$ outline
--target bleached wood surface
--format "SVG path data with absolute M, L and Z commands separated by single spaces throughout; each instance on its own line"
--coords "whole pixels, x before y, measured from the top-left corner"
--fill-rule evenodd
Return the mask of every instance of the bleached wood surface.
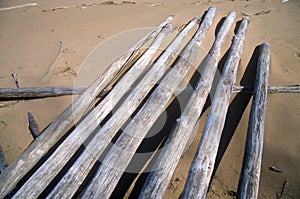
M 59 184 L 58 187 L 63 187 L 68 191 L 61 192 L 60 188 L 56 188 L 53 192 L 49 197 L 53 194 L 64 198 L 67 198 L 73 195 L 79 185 L 76 183 L 80 183 L 85 177 L 106 147 L 110 144 L 111 139 L 114 137 L 117 132 L 130 116 L 136 109 L 152 88 L 159 80 L 167 69 L 169 65 L 175 56 L 178 49 L 182 41 L 189 30 L 195 25 L 198 20 L 199 19 L 195 18 L 187 25 L 183 31 L 179 33 L 176 37 L 163 53 L 153 65 L 151 68 L 143 78 L 124 101 L 119 108 L 115 111 L 113 115 L 98 131 L 91 141 L 86 147 L 86 149 L 77 160 L 65 176 L 61 182 L 65 182 Z
M 173 95 L 174 91 L 185 77 L 196 57 L 196 54 L 207 31 L 211 25 L 215 14 L 215 7 L 209 8 L 209 11 L 202 23 L 192 38 L 179 56 L 171 71 L 161 80 L 159 85 L 131 121 L 125 128 L 122 135 L 118 139 L 106 156 L 92 181 L 82 197 L 83 198 L 109 198 L 135 153 L 135 152 L 152 126 L 164 110 L 168 102 Z
M 191 97 L 184 111 L 181 116 L 177 121 L 175 128 L 168 138 L 156 162 L 144 185 L 141 193 L 138 199 L 158 198 L 162 198 L 168 186 L 177 165 L 181 156 L 184 152 L 185 147 L 188 143 L 190 137 L 192 136 L 193 128 L 196 124 L 199 118 L 211 88 L 220 57 L 221 48 L 225 37 L 233 23 L 235 18 L 235 14 L 231 13 L 226 18 L 219 31 L 216 39 L 209 53 L 201 71 L 200 70 L 201 77 L 198 82 L 194 92 Z
M 181 197 L 186 199 L 193 198 L 200 198 L 204 199 L 206 195 L 213 170 L 221 136 L 225 121 L 232 89 L 236 78 L 236 74 L 242 52 L 245 35 L 248 24 L 248 18 L 243 18 L 242 22 L 236 35 L 234 36 L 224 68 L 213 99 L 211 107 L 201 139 L 195 156 L 189 171 L 188 177 Z
M 144 44 L 158 34 L 165 25 L 169 23 L 172 18 L 172 15 L 165 20 L 156 28 L 142 39 L 127 52 L 122 55 L 116 60 L 93 82 L 89 86 L 82 94 L 75 99 L 73 103 L 69 106 L 59 115 L 23 153 L 12 163 L 9 166 L 0 176 L 0 198 L 2 198 L 10 192 L 15 187 L 18 182 L 48 151 L 68 130 L 82 115 L 88 108 L 93 101 L 118 73 L 126 63 L 130 61 Z
M 260 54 L 258 62 L 253 97 L 249 119 L 247 135 L 243 161 L 243 164 L 238 186 L 237 197 L 239 199 L 256 199 L 258 195 L 260 175 L 261 168 L 263 147 L 264 127 L 265 116 L 266 104 L 268 89 L 268 81 L 270 62 L 270 48 L 268 43 L 263 43 L 260 48 Z
M 31 198 L 36 197 L 42 192 L 55 176 L 63 167 L 76 151 L 93 132 L 104 118 L 105 118 L 127 91 L 129 91 L 131 87 L 135 80 L 139 78 L 139 77 L 149 64 L 164 38 L 167 33 L 172 29 L 172 24 L 167 23 L 160 34 L 157 37 L 149 48 L 139 59 L 132 67 L 121 79 L 115 87 L 97 106 L 92 112 L 87 115 L 87 116 L 66 139 L 58 148 L 54 153 L 31 177 L 20 189 L 14 197 L 29 197 Z M 33 191 L 32 187 L 36 187 Z
M 300 85 L 285 85 L 281 86 L 269 86 L 267 87 L 267 91 L 269 94 L 278 93 L 300 93 Z M 233 89 L 233 93 L 253 93 L 253 87 L 247 86 L 234 86 Z
M 10 100 L 31 99 L 44 98 L 51 97 L 55 97 L 67 95 L 79 95 L 87 88 L 79 87 L 63 87 L 56 86 L 58 87 L 39 87 L 17 88 L 0 88 L 0 101 L 3 100 Z M 283 85 L 281 86 L 268 86 L 268 93 L 272 94 L 275 93 L 300 93 L 300 85 Z M 249 86 L 233 86 L 233 93 L 253 93 L 253 87 Z M 108 93 L 104 89 L 103 93 L 100 93 L 100 98 Z
M 11 100 L 28 99 L 43 98 L 50 97 L 54 97 L 66 95 L 80 95 L 85 89 L 86 88 L 70 87 L 29 87 L 27 88 L 0 88 L 0 100 Z

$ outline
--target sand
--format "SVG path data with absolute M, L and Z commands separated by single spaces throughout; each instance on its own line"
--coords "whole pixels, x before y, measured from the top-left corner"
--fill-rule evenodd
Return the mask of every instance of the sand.
M 175 14 L 174 23 L 177 29 L 196 15 L 200 16 L 211 5 L 215 5 L 217 9 L 217 16 L 202 45 L 204 50 L 208 51 L 214 39 L 215 27 L 222 17 L 226 16 L 228 12 L 233 10 L 237 12 L 237 19 L 241 19 L 245 15 L 250 15 L 250 25 L 248 29 L 236 84 L 247 85 L 251 84 L 254 74 L 249 63 L 253 54 L 255 47 L 265 41 L 271 44 L 271 54 L 270 85 L 300 84 L 300 64 L 300 1 L 292 0 L 284 3 L 280 0 L 259 0 L 249 1 L 237 0 L 233 1 L 225 0 L 198 1 L 194 0 L 182 1 L 178 0 L 168 1 L 146 1 L 134 0 L 135 4 L 118 1 L 113 1 L 118 5 L 105 5 L 97 4 L 82 6 L 83 3 L 91 3 L 91 0 L 76 0 L 72 1 L 62 0 L 37 0 L 37 5 L 4 11 L 0 11 L 0 87 L 16 87 L 10 73 L 16 73 L 21 87 L 44 86 L 71 86 L 77 83 L 75 74 L 80 74 L 84 69 L 82 64 L 91 51 L 102 42 L 106 41 L 114 35 L 134 29 L 157 26 L 168 14 Z M 280 192 L 284 181 L 288 181 L 282 198 L 300 198 L 300 172 L 299 168 L 300 160 L 300 136 L 299 132 L 300 110 L 299 94 L 273 94 L 268 96 L 265 129 L 265 134 L 262 169 L 259 193 L 259 198 L 276 198 Z M 0 142 L 8 162 L 12 162 L 33 140 L 28 129 L 26 114 L 29 110 L 34 115 L 41 130 L 45 127 L 72 102 L 72 96 L 24 101 L 0 102 Z M 233 95 L 230 110 L 230 115 L 226 123 L 226 137 L 232 137 L 216 171 L 207 198 L 232 198 L 236 191 L 242 160 L 251 100 L 250 95 Z M 182 190 L 190 164 L 193 158 L 209 109 L 200 118 L 197 138 L 181 159 L 165 197 L 170 198 L 178 197 Z M 1 0 L 0 8 L 19 5 L 34 2 L 25 0 Z M 80 85 L 87 85 L 108 66 L 105 61 L 102 66 L 96 71 L 90 71 L 90 76 Z M 223 56 L 229 47 L 233 31 L 233 27 L 227 37 L 222 52 Z M 280 169 L 284 173 L 276 173 L 269 170 L 270 165 Z M 111 52 L 112 58 L 118 50 L 107 47 L 107 52 Z M 71 7 L 52 11 L 51 9 L 62 6 Z M 59 41 L 63 43 L 59 54 L 60 46 Z M 51 64 L 50 71 L 46 72 Z

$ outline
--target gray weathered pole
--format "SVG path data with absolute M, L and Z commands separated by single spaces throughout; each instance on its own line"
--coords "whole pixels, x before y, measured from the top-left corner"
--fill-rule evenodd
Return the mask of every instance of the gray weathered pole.
M 160 82 L 159 86 L 154 91 L 142 107 L 127 126 L 125 128 L 122 135 L 118 139 L 104 159 L 90 185 L 84 193 L 82 198 L 109 198 L 135 153 L 147 133 L 163 111 L 178 86 L 189 70 L 196 56 L 196 54 L 207 31 L 211 25 L 215 14 L 215 7 L 211 7 L 205 17 L 199 28 L 179 56 L 176 62 L 170 71 Z
M 12 100 L 29 99 L 46 98 L 51 97 L 55 97 L 69 95 L 79 95 L 87 88 L 79 87 L 56 86 L 52 86 L 54 87 L 37 87 L 9 88 L 0 88 L 0 101 Z M 268 92 L 269 94 L 278 93 L 300 93 L 300 85 L 283 85 L 281 86 L 268 86 Z M 249 86 L 234 86 L 233 89 L 233 93 L 253 93 L 253 87 Z M 101 98 L 107 94 L 108 90 L 107 91 L 106 89 L 101 92 L 99 97 Z
M 184 152 L 186 146 L 193 132 L 193 128 L 196 124 L 199 118 L 211 88 L 220 57 L 221 53 L 221 49 L 224 39 L 235 20 L 235 13 L 230 13 L 226 18 L 219 31 L 216 39 L 206 59 L 200 72 L 201 76 L 193 93 L 184 111 L 178 120 L 174 129 L 171 133 L 162 149 L 158 158 L 144 185 L 139 197 L 140 199 L 157 198 L 163 198 L 164 193 L 168 187 L 169 183 L 181 156 Z
M 268 86 L 267 91 L 269 94 L 278 93 L 300 93 L 300 85 L 284 85 L 282 86 Z M 233 89 L 233 93 L 253 93 L 253 87 L 245 86 L 234 86 Z
M 20 179 L 26 175 L 26 174 L 48 151 L 69 129 L 82 115 L 89 107 L 93 101 L 118 73 L 135 55 L 145 43 L 157 35 L 166 24 L 170 23 L 173 17 L 170 16 L 160 24 L 160 26 L 155 29 L 143 38 L 128 51 L 123 54 L 116 60 L 93 82 L 89 86 L 82 94 L 75 99 L 73 103 L 69 106 L 59 115 L 23 153 L 11 164 L 9 166 L 0 177 L 0 198 L 2 198 L 10 192 L 16 185 Z
M 79 95 L 87 88 L 73 87 L 30 87 L 26 88 L 0 88 L 0 100 L 9 100 L 30 99 L 43 98 L 50 97 L 54 97 L 68 95 Z
M 236 74 L 242 52 L 245 35 L 248 24 L 248 18 L 243 18 L 242 22 L 236 35 L 234 36 L 225 65 L 213 99 L 211 107 L 203 133 L 194 159 L 190 168 L 188 178 L 185 185 L 183 193 L 181 197 L 186 199 L 193 198 L 199 198 L 204 199 L 206 195 L 213 170 L 221 136 L 225 121 L 233 86 L 236 78 Z
M 268 85 L 268 81 L 270 62 L 270 49 L 268 43 L 263 43 L 260 48 L 260 54 L 257 67 L 257 71 L 254 89 L 253 98 L 249 119 L 248 129 L 244 154 L 243 164 L 238 186 L 237 197 L 239 199 L 256 199 L 258 195 L 260 175 L 262 159 L 263 145 L 264 129 L 264 125 Z

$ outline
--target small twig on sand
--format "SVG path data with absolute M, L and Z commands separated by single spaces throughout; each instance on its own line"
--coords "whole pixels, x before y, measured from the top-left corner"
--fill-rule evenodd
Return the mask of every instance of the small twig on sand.
M 21 88 L 19 86 L 19 84 L 16 73 L 12 73 L 12 76 L 15 82 L 17 88 Z
M 56 60 L 60 53 L 61 53 L 62 49 L 62 42 L 63 41 L 59 40 L 59 49 L 57 54 L 52 61 L 48 67 L 47 71 L 46 71 L 42 77 L 41 81 L 42 80 L 48 75 L 48 74 L 51 68 L 51 67 Z
M 271 166 L 270 165 L 269 170 L 279 173 L 283 173 L 283 171 L 282 170 L 275 167 L 275 166 Z
M 244 12 L 240 13 L 244 16 L 257 16 L 267 14 L 271 12 L 271 10 L 262 10 L 262 11 L 252 14 L 247 14 L 249 13 Z
M 62 74 L 68 73 L 72 75 L 76 78 L 77 74 L 75 70 L 72 68 L 68 62 L 69 61 L 65 61 L 66 66 L 65 67 L 61 67 L 59 71 L 59 73 L 64 73 Z
M 34 138 L 34 139 L 38 137 L 39 136 L 39 132 L 37 124 L 33 116 L 29 111 L 27 114 L 29 125 L 28 127 L 31 133 Z
M 26 4 L 20 5 L 8 7 L 0 8 L 0 11 L 4 11 L 9 10 L 20 8 L 32 6 L 37 6 L 37 3 L 30 3 Z
M 282 188 L 280 194 L 277 195 L 277 199 L 281 199 L 284 193 L 286 185 L 287 185 L 288 181 L 285 180 L 283 183 Z

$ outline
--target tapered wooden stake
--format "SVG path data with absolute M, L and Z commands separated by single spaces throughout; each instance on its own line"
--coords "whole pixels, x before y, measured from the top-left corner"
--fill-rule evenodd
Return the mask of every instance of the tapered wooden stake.
M 245 148 L 243 163 L 242 169 L 239 181 L 237 196 L 238 199 L 256 199 L 258 195 L 260 175 L 263 147 L 264 126 L 266 103 L 267 97 L 268 81 L 270 62 L 270 49 L 268 43 L 263 43 L 260 48 L 260 56 L 258 62 L 254 91 L 252 104 L 249 119 L 248 129 Z
M 179 56 L 171 71 L 161 80 L 159 85 L 124 130 L 112 148 L 107 154 L 99 168 L 96 175 L 93 179 L 82 198 L 109 198 L 116 186 L 118 182 L 145 136 L 162 112 L 164 111 L 165 107 L 172 96 L 174 92 L 189 70 L 196 56 L 197 51 L 201 44 L 201 42 L 212 23 L 215 13 L 215 9 L 214 7 L 210 9 L 203 22 L 200 26 L 197 31 Z
M 213 101 L 212 102 L 211 108 L 203 133 L 195 156 L 189 171 L 189 174 L 181 198 L 200 198 L 204 199 L 206 195 L 213 170 L 220 140 L 225 121 L 227 111 L 229 103 L 233 85 L 235 81 L 237 68 L 240 60 L 246 30 L 248 26 L 248 18 L 243 18 L 242 22 L 237 33 L 234 37 L 222 74 L 221 78 L 218 84 Z
M 191 97 L 184 111 L 179 119 L 178 119 L 175 127 L 168 138 L 155 164 L 144 185 L 141 193 L 139 199 L 145 198 L 146 199 L 151 198 L 155 199 L 158 198 L 162 198 L 164 193 L 168 187 L 169 183 L 181 156 L 184 152 L 186 146 L 193 132 L 193 129 L 196 124 L 211 88 L 218 63 L 222 44 L 226 35 L 233 23 L 236 15 L 232 13 L 228 15 L 220 29 L 216 39 L 204 63 L 202 70 L 200 71 L 201 77 L 198 82 L 194 92 Z
M 6 161 L 1 145 L 0 148 L 0 174 L 3 173 L 3 172 L 6 168 L 8 165 L 7 161 Z
M 28 127 L 31 133 L 34 138 L 34 139 L 38 137 L 40 132 L 39 132 L 37 124 L 33 116 L 29 111 L 27 114 L 29 125 L 29 127 Z
M 149 40 L 157 35 L 166 24 L 168 24 L 173 17 L 171 16 L 165 20 L 156 28 L 141 40 L 127 52 L 122 55 L 109 66 L 82 94 L 55 119 L 27 149 L 10 165 L 0 177 L 0 198 L 2 198 L 10 192 L 15 187 L 18 182 L 48 151 L 69 129 L 82 115 L 88 108 L 93 101 L 118 73 L 135 55 L 142 46 Z
M 195 25 L 198 20 L 196 17 L 195 19 L 191 21 L 181 33 L 179 33 L 173 41 L 153 65 L 144 77 L 114 113 L 112 117 L 101 127 L 91 141 L 86 147 L 86 149 L 76 161 L 68 172 L 57 186 L 49 196 L 54 195 L 65 198 L 71 197 L 76 192 L 77 188 L 90 170 L 97 159 L 108 145 L 117 132 L 139 105 L 146 96 L 147 94 L 159 80 L 163 75 L 172 61 L 176 54 L 182 41 L 189 30 Z M 86 132 L 77 135 L 76 141 L 72 136 L 72 146 L 68 146 L 68 149 L 63 149 L 69 153 L 69 154 L 58 152 L 54 155 L 57 157 L 49 161 L 51 169 L 51 172 L 56 172 L 56 169 L 61 167 L 71 156 L 69 155 L 75 153 L 74 148 L 79 147 L 82 142 L 82 138 Z M 59 164 L 56 163 L 56 158 L 60 160 Z M 61 189 L 58 187 L 67 187 L 67 189 Z M 92 123 L 89 119 L 87 123 Z M 123 78 L 128 82 L 128 79 Z M 120 89 L 115 91 L 120 92 Z M 49 173 L 48 172 L 49 176 L 53 174 Z M 49 168 L 46 165 L 45 168 Z M 41 175 L 43 172 L 41 169 Z

